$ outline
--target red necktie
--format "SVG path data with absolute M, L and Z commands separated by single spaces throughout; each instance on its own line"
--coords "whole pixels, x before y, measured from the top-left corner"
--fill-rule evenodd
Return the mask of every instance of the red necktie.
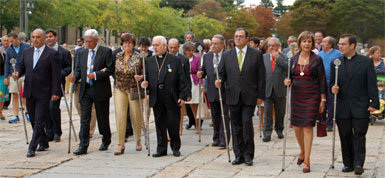
M 275 58 L 273 57 L 272 56 L 271 65 L 272 72 L 274 72 L 275 62 Z

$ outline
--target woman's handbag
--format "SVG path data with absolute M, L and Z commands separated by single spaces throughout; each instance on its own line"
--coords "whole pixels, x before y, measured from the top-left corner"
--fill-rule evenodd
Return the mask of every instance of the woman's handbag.
M 205 97 L 204 96 L 203 92 L 201 96 L 202 98 L 200 104 L 199 104 L 201 108 L 202 113 L 201 114 L 201 118 L 205 120 L 211 119 L 211 114 L 209 110 L 206 102 L 207 102 Z M 200 109 L 198 106 L 198 117 L 199 115 Z
M 326 123 L 327 122 L 322 122 L 321 119 L 319 120 L 317 122 L 317 137 L 323 137 L 327 136 Z M 321 118 L 321 116 L 319 117 Z

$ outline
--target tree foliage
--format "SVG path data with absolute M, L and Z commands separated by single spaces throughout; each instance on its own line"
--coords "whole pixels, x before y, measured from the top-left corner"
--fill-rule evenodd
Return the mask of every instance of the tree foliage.
M 198 15 L 203 14 L 209 18 L 215 19 L 220 21 L 224 20 L 225 15 L 222 11 L 222 8 L 221 3 L 213 0 L 205 0 L 195 6 L 194 7 L 190 12 L 191 13 L 194 15 Z
M 248 11 L 254 16 L 255 20 L 258 24 L 263 24 L 256 27 L 256 31 L 255 32 L 256 36 L 263 37 L 268 37 L 272 36 L 273 30 L 273 28 L 275 28 L 276 17 L 275 16 L 272 12 L 272 9 L 263 7 L 264 6 L 257 6 L 255 7 L 247 8 Z
M 256 34 L 256 29 L 259 25 L 258 24 L 255 20 L 254 16 L 246 10 L 244 9 L 238 9 L 230 12 L 228 17 L 225 22 L 225 30 L 224 34 L 225 38 L 233 38 L 234 33 L 237 28 L 241 27 L 245 28 L 249 31 L 249 35 L 251 36 L 255 36 Z
M 296 36 L 299 35 L 295 33 L 289 24 L 292 19 L 291 11 L 282 15 L 279 20 L 276 24 L 277 32 L 277 34 L 279 38 L 284 40 L 288 39 L 288 37 L 292 35 Z
M 271 8 L 271 10 L 274 6 L 272 2 L 272 0 L 260 0 L 260 5 L 261 5 L 266 8 Z
M 201 15 L 194 16 L 193 19 L 192 31 L 195 35 L 196 39 L 211 39 L 213 35 L 218 34 L 222 34 L 224 30 L 224 28 L 221 22 L 215 19 L 210 18 L 205 16 L 205 14 L 201 14 Z

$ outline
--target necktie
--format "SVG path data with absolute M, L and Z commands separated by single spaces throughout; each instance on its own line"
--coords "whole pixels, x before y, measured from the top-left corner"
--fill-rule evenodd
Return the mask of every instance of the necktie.
M 274 72 L 275 66 L 275 58 L 273 57 L 272 56 L 271 65 L 272 72 Z
M 242 67 L 243 52 L 241 49 L 239 52 L 238 59 L 238 63 L 240 71 L 241 71 Z
M 219 55 L 217 54 L 215 54 L 214 63 L 214 75 L 216 72 L 216 70 L 219 64 Z
M 93 68 L 94 70 L 94 59 L 95 51 L 93 48 L 91 51 L 91 60 L 90 73 L 93 73 L 94 72 Z M 91 85 L 93 84 L 93 80 L 90 79 L 89 82 L 90 86 Z
M 38 49 L 36 49 L 34 54 L 33 61 L 33 69 L 34 69 L 37 63 L 39 58 L 39 54 L 40 50 Z

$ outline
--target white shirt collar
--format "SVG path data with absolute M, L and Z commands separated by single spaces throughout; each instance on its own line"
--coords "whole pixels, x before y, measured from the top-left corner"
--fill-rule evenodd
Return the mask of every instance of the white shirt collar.
M 58 48 L 58 43 L 56 41 L 55 45 L 51 46 L 47 45 L 50 47 L 56 50 L 57 52 Z
M 247 45 L 246 45 L 241 49 L 242 51 L 244 56 L 245 56 L 247 49 Z M 237 55 L 239 55 L 239 53 L 240 49 L 238 47 L 234 47 L 236 48 Z
M 95 55 L 98 49 L 99 45 L 97 44 L 95 48 L 93 50 L 95 51 Z M 90 53 L 92 49 L 89 49 L 89 51 Z
M 44 45 L 39 48 L 34 47 L 35 52 L 38 48 L 39 50 L 40 55 L 41 54 L 45 48 L 45 45 Z
M 213 52 L 214 54 L 214 58 L 217 53 L 219 58 L 221 57 L 223 53 L 223 49 L 218 53 Z

